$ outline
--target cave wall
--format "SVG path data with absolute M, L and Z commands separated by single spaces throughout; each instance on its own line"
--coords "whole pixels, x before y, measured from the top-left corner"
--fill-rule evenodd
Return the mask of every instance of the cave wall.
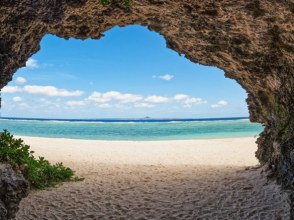
M 185 0 L 134 0 L 130 7 L 124 5 L 122 0 L 113 0 L 110 5 L 102 6 L 98 0 L 0 0 L 0 20 L 1 24 L 0 41 L 0 89 L 9 82 L 17 69 L 25 65 L 26 60 L 40 49 L 39 42 L 45 34 L 53 34 L 66 39 L 73 37 L 80 39 L 92 38 L 97 39 L 103 37 L 103 32 L 117 25 L 122 26 L 137 24 L 146 26 L 151 30 L 158 32 L 166 38 L 167 47 L 184 55 L 193 62 L 211 66 L 216 66 L 224 70 L 226 77 L 234 79 L 248 92 L 247 100 L 251 121 L 262 123 L 266 128 L 257 140 L 258 148 L 256 155 L 260 162 L 268 167 L 271 175 L 285 187 L 294 187 L 294 32 L 294 0 L 209 0 L 205 1 Z
M 1 164 L 0 162 L 0 219 L 3 220 L 13 219 L 15 216 L 19 208 L 19 204 L 22 198 L 26 197 L 28 195 L 29 191 L 29 185 L 28 181 L 26 181 L 20 171 L 13 170 L 11 166 L 7 164 Z

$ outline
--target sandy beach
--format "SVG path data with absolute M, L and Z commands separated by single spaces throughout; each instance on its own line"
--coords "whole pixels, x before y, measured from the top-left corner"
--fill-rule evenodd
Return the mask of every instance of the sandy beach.
M 33 191 L 21 204 L 17 220 L 38 219 L 74 219 L 79 220 L 88 219 L 205 219 L 290 219 L 287 193 L 281 191 L 279 186 L 266 179 L 266 175 L 261 168 L 257 168 L 258 162 L 254 155 L 257 148 L 254 138 L 235 138 L 200 140 L 158 141 L 102 141 L 22 137 L 35 153 L 36 155 L 43 156 L 52 162 L 61 162 L 75 170 L 77 175 L 84 177 L 85 181 L 66 183 L 60 186 L 42 191 Z

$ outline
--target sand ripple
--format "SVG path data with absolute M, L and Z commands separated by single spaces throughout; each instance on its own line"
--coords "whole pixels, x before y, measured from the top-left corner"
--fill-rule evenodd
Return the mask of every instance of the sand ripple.
M 111 165 L 100 164 L 96 165 L 84 164 L 83 171 L 86 181 L 65 184 L 60 187 L 44 191 L 34 192 L 22 202 L 17 220 L 23 220 L 38 219 L 43 220 L 54 219 L 58 220 L 127 219 L 226 219 L 262 219 L 266 220 L 275 219 L 289 219 L 289 207 L 287 194 L 280 191 L 279 187 L 272 183 L 268 183 L 265 177 L 260 178 L 261 169 L 253 170 L 245 170 L 244 168 L 228 167 L 184 166 L 175 166 Z

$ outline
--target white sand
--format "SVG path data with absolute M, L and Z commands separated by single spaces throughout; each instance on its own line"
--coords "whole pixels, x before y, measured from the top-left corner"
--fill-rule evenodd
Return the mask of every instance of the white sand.
M 289 219 L 289 212 L 288 195 L 272 182 L 268 182 L 265 177 L 265 173 L 261 174 L 261 169 L 244 169 L 248 167 L 252 167 L 258 164 L 254 154 L 257 149 L 254 138 L 241 138 L 198 140 L 164 141 L 99 141 L 22 137 L 38 155 L 44 156 L 52 162 L 61 162 L 77 171 L 77 175 L 85 177 L 85 181 L 65 184 L 59 187 L 43 191 L 33 191 L 21 204 L 17 220 L 36 219 L 132 219 L 278 219 Z

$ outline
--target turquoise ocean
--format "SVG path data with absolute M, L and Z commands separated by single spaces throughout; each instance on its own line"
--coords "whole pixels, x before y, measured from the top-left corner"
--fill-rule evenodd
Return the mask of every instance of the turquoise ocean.
M 263 129 L 262 125 L 255 123 L 251 123 L 248 118 L 219 118 L 197 119 L 109 119 L 89 119 L 85 120 L 75 119 L 37 119 L 15 118 L 0 118 L 0 130 L 6 129 L 14 135 L 23 136 L 59 138 L 81 139 L 98 140 L 132 140 L 136 141 L 145 140 L 176 140 L 199 139 L 221 138 L 238 137 L 254 137 L 259 135 Z

